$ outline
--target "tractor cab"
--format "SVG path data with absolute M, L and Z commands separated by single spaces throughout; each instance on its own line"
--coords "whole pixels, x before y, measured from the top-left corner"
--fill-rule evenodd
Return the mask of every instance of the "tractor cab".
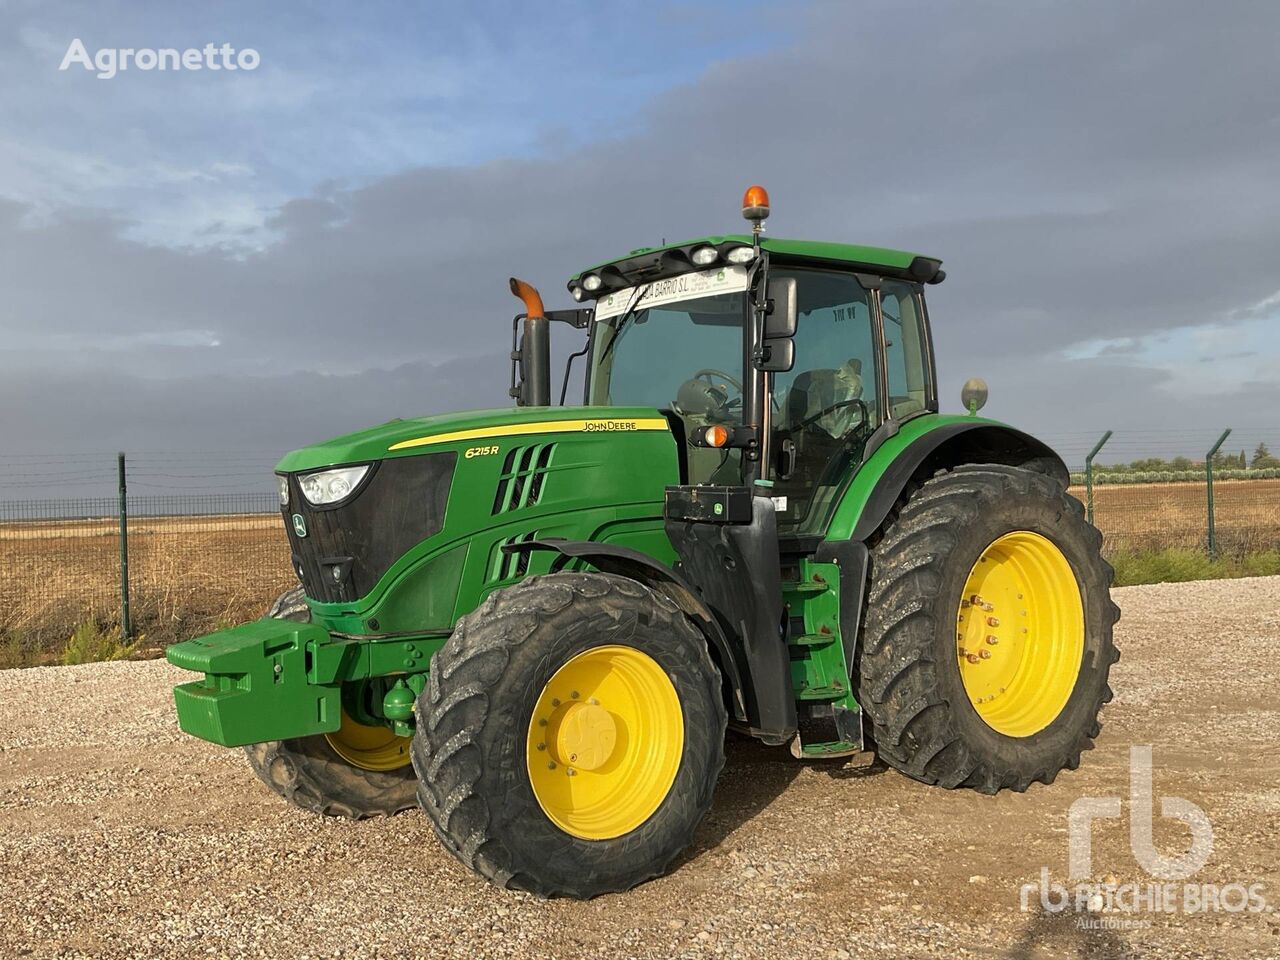
M 744 214 L 754 225 L 751 235 L 718 236 L 642 250 L 575 275 L 567 285 L 575 301 L 594 301 L 594 311 L 552 311 L 552 319 L 574 319 L 588 328 L 583 402 L 590 406 L 656 407 L 670 419 L 679 447 L 683 484 L 768 489 L 781 535 L 821 535 L 829 524 L 833 507 L 876 436 L 891 433 L 910 418 L 939 409 L 923 286 L 943 280 L 940 261 L 900 251 L 829 243 L 777 240 L 761 235 L 769 201 L 762 188 L 752 186 L 744 200 Z M 528 390 L 513 389 L 520 402 L 530 402 Z M 532 372 L 532 357 L 516 366 Z

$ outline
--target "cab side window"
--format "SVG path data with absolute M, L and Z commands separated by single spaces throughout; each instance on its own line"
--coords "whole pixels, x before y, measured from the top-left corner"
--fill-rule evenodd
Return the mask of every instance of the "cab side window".
M 929 360 L 926 352 L 922 310 L 918 286 L 899 280 L 884 280 L 881 289 L 881 301 L 886 347 L 886 369 L 889 397 L 889 417 L 900 420 L 929 409 Z

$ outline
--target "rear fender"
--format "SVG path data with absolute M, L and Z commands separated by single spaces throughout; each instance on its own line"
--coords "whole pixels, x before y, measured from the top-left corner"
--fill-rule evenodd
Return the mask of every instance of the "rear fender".
M 907 430 L 915 423 L 904 424 L 900 434 L 896 430 L 877 445 L 844 495 L 828 538 L 867 541 L 882 527 L 912 481 L 926 479 L 937 471 L 969 463 L 996 463 L 1033 469 L 1053 477 L 1065 486 L 1069 485 L 1069 472 L 1064 462 L 1051 448 L 1028 434 L 995 421 L 965 417 L 945 419 L 933 426 L 922 420 L 923 432 Z M 842 527 L 849 532 L 842 536 L 837 531 Z
M 854 647 L 860 631 L 869 576 L 869 542 L 881 531 L 912 483 L 926 479 L 938 471 L 969 463 L 995 463 L 1025 467 L 1052 476 L 1065 486 L 1069 485 L 1069 471 L 1060 457 L 1047 445 L 1023 432 L 996 421 L 967 417 L 884 425 L 867 446 L 872 452 L 844 494 L 826 538 L 819 546 L 815 558 L 841 563 L 841 632 L 849 664 L 854 663 Z

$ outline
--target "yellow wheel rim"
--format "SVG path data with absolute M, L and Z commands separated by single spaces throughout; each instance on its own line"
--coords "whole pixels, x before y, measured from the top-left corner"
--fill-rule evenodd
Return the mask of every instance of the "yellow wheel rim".
M 1084 617 L 1080 591 L 1069 561 L 1054 543 L 1042 535 L 1028 531 L 1016 531 L 999 537 L 985 550 L 968 575 L 959 604 L 956 629 L 959 668 L 966 693 L 980 717 L 997 732 L 1012 737 L 1028 737 L 1047 727 L 1064 709 L 1080 674 L 1084 645 Z
M 527 769 L 535 798 L 548 818 L 566 833 L 588 840 L 607 840 L 631 832 L 648 820 L 666 798 L 677 774 L 683 751 L 684 725 L 680 699 L 670 678 L 653 658 L 633 647 L 611 645 L 593 648 L 575 656 L 559 668 L 541 692 L 533 711 L 527 737 Z
M 324 735 L 330 746 L 343 760 L 354 766 L 373 771 L 390 771 L 402 768 L 410 763 L 410 738 L 396 735 L 389 727 L 363 725 L 352 719 L 344 709 L 342 713 L 342 723 L 339 730 Z

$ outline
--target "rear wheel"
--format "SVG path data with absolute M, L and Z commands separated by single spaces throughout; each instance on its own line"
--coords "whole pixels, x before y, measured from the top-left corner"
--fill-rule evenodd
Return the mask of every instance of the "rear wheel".
M 244 747 L 251 767 L 262 781 L 292 804 L 314 813 L 358 819 L 394 814 L 416 806 L 415 782 L 409 756 L 409 737 L 397 737 L 387 726 L 359 724 L 344 707 L 340 730 L 328 734 L 254 744 Z M 311 616 L 301 586 L 279 596 L 266 615 L 301 622 L 308 622 Z M 344 691 L 344 700 L 359 696 L 360 690 Z
M 1074 769 L 1101 729 L 1097 715 L 1111 696 L 1107 674 L 1119 656 L 1111 636 L 1119 611 L 1110 599 L 1111 568 L 1100 556 L 1101 536 L 1084 518 L 1081 505 L 1050 477 L 1026 469 L 997 465 L 970 465 L 936 476 L 915 489 L 872 552 L 872 579 L 867 622 L 858 658 L 858 696 L 869 718 L 877 751 L 889 764 L 917 779 L 950 787 L 969 786 L 990 794 L 1006 787 L 1020 792 L 1036 781 L 1050 783 L 1063 768 Z
M 599 573 L 563 573 L 529 579 L 494 594 L 458 624 L 453 636 L 433 658 L 427 687 L 418 700 L 413 760 L 420 779 L 420 801 L 446 848 L 469 867 L 499 885 L 549 896 L 584 898 L 626 889 L 662 873 L 687 845 L 709 805 L 724 756 L 725 713 L 719 676 L 703 639 L 674 604 L 633 580 Z

